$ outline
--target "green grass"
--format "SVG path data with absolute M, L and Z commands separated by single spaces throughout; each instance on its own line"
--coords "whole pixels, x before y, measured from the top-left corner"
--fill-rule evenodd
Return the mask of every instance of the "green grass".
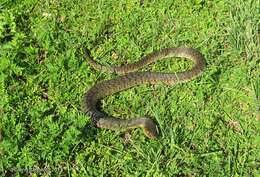
M 260 85 L 259 4 L 256 0 L 220 1 L 189 0 L 163 1 L 146 1 L 142 2 L 129 0 L 124 3 L 110 0 L 98 1 L 38 1 L 34 0 L 15 1 L 1 0 L 0 5 L 0 127 L 2 131 L 2 140 L 0 144 L 0 175 L 7 176 L 177 176 L 259 176 L 260 172 Z M 160 84 L 155 86 L 143 85 L 106 98 L 103 102 L 103 110 L 110 114 L 126 118 L 148 115 L 154 118 L 161 129 L 161 137 L 157 140 L 150 140 L 145 137 L 142 131 L 138 129 L 125 133 L 93 128 L 90 118 L 81 112 L 82 95 L 96 82 L 116 76 L 96 71 L 87 65 L 80 49 L 81 45 L 86 46 L 100 63 L 107 65 L 117 65 L 130 63 L 151 52 L 166 47 L 187 46 L 196 48 L 202 52 L 206 61 L 206 69 L 200 77 L 190 82 L 172 87 Z M 168 60 L 151 65 L 152 70 L 161 71 L 172 71 L 185 70 L 190 64 L 182 60 L 176 62 Z

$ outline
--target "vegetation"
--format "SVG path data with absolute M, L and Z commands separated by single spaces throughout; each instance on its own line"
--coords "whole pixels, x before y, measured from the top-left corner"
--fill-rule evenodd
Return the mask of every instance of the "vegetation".
M 260 160 L 260 87 L 259 2 L 255 0 L 219 1 L 190 0 L 160 1 L 116 1 L 110 0 L 94 1 L 64 0 L 60 1 L 52 0 L 48 1 L 26 0 L 15 1 L 1 0 L 0 5 L 0 87 L 0 175 L 7 176 L 158 176 L 259 176 Z M 157 140 L 148 140 L 141 130 L 137 129 L 127 132 L 115 132 L 96 128 L 92 125 L 89 117 L 83 114 L 81 107 L 84 93 L 96 82 L 117 76 L 96 71 L 87 64 L 83 55 L 82 46 L 88 47 L 98 62 L 107 65 L 118 65 L 135 62 L 148 53 L 167 47 L 186 46 L 196 48 L 202 52 L 206 61 L 206 69 L 200 77 L 190 82 L 172 87 L 161 84 L 156 86 L 142 85 L 111 96 L 102 101 L 102 108 L 107 113 L 127 119 L 147 115 L 157 120 L 161 135 Z M 159 62 L 143 70 L 168 71 L 178 71 L 187 69 L 192 63 L 179 59 Z

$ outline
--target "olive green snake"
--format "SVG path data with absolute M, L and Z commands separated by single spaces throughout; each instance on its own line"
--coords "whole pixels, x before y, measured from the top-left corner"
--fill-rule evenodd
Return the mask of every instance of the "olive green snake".
M 183 47 L 179 47 L 175 48 L 169 48 L 163 49 L 159 51 L 153 52 L 145 56 L 138 61 L 134 63 L 123 66 L 118 66 L 110 67 L 104 66 L 96 62 L 91 55 L 89 49 L 84 49 L 85 54 L 88 62 L 91 66 L 97 70 L 106 72 L 123 74 L 125 74 L 109 80 L 105 80 L 97 83 L 93 86 L 85 93 L 83 103 L 83 108 L 84 112 L 88 114 L 96 127 L 103 128 L 113 130 L 126 130 L 131 128 L 135 128 L 139 127 L 143 128 L 144 132 L 146 136 L 153 139 L 158 137 L 159 134 L 157 128 L 156 124 L 153 120 L 149 118 L 143 117 L 132 119 L 122 119 L 110 116 L 100 110 L 97 106 L 98 102 L 103 98 L 113 94 L 130 88 L 142 84 L 156 84 L 161 82 L 168 85 L 172 85 L 189 81 L 194 78 L 198 76 L 202 73 L 204 66 L 204 58 L 202 54 L 198 51 L 196 49 Z M 188 59 L 193 61 L 195 64 L 190 70 L 174 73 L 150 72 L 137 72 L 137 70 L 160 59 L 170 58 L 172 57 L 179 57 Z

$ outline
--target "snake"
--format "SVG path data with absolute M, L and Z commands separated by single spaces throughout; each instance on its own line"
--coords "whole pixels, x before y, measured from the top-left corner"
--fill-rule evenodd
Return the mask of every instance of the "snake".
M 103 72 L 122 74 L 111 79 L 98 82 L 88 89 L 84 95 L 83 104 L 83 112 L 90 116 L 91 120 L 95 127 L 117 131 L 118 130 L 125 130 L 136 128 L 142 128 L 145 135 L 151 139 L 155 139 L 159 137 L 159 131 L 156 122 L 149 117 L 142 117 L 130 119 L 124 119 L 111 116 L 101 110 L 98 105 L 103 98 L 133 87 L 143 84 L 148 84 L 152 85 L 160 83 L 168 85 L 175 85 L 175 84 L 187 82 L 201 75 L 205 66 L 204 57 L 197 49 L 185 47 L 176 47 L 172 48 L 166 48 L 152 52 L 141 58 L 139 61 L 121 66 L 106 66 L 101 64 L 94 59 L 89 49 L 84 48 L 84 53 L 88 64 L 96 70 Z M 190 60 L 194 63 L 192 68 L 188 70 L 173 73 L 163 72 L 141 71 L 136 71 L 143 67 L 151 64 L 158 60 L 169 58 L 176 58 L 178 57 Z

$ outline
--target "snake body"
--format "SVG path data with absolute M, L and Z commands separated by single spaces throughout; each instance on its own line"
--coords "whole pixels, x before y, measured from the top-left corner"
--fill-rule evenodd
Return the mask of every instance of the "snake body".
M 96 84 L 89 89 L 85 94 L 83 104 L 83 108 L 84 112 L 90 116 L 92 121 L 97 127 L 102 128 L 113 130 L 123 130 L 140 127 L 143 128 L 144 132 L 146 136 L 153 139 L 158 137 L 158 132 L 156 127 L 156 123 L 152 119 L 144 117 L 133 119 L 122 119 L 107 115 L 107 114 L 101 111 L 97 108 L 97 104 L 101 99 L 105 97 L 141 84 L 156 84 L 160 82 L 168 85 L 172 85 L 189 81 L 202 73 L 204 66 L 204 62 L 203 55 L 198 51 L 192 48 L 179 47 L 177 48 L 168 48 L 148 54 L 140 60 L 134 63 L 123 66 L 109 67 L 104 66 L 96 62 L 93 58 L 88 50 L 85 50 L 85 54 L 88 62 L 92 67 L 98 70 L 113 73 L 120 73 L 126 75 L 119 76 L 113 79 L 109 80 L 102 81 Z M 144 66 L 152 63 L 160 59 L 170 58 L 171 57 L 179 57 L 186 58 L 193 61 L 195 64 L 192 69 L 186 71 L 174 73 L 148 72 L 133 72 Z

